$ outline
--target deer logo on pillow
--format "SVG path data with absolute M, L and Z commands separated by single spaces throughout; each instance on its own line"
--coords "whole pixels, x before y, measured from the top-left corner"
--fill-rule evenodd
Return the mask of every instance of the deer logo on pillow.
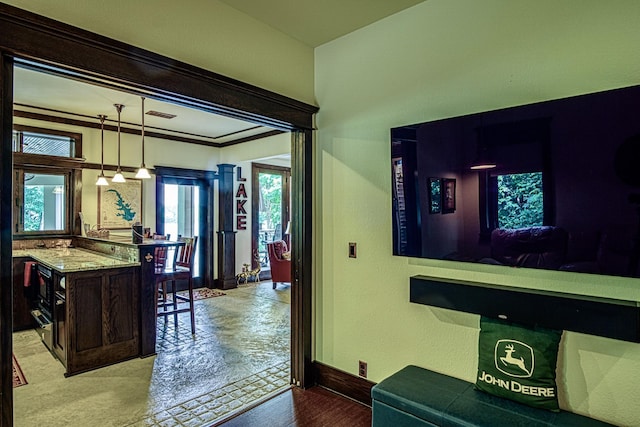
M 503 339 L 497 341 L 495 347 L 495 365 L 498 370 L 507 375 L 518 378 L 528 378 L 532 376 L 535 364 L 533 348 L 522 342 L 514 340 Z

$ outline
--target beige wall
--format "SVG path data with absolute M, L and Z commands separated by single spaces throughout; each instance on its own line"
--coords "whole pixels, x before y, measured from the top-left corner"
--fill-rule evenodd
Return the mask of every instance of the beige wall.
M 276 92 L 307 103 L 314 104 L 313 85 L 313 49 L 216 0 L 189 0 L 175 1 L 165 0 L 143 1 L 112 0 L 108 1 L 50 0 L 2 0 L 5 3 L 136 46 Z
M 316 183 L 316 248 L 315 354 L 318 361 L 357 375 L 358 360 L 368 361 L 369 378 L 377 382 L 410 363 L 474 382 L 477 363 L 478 317 L 409 303 L 409 276 L 420 274 L 529 287 L 551 288 L 571 292 L 640 300 L 639 280 L 540 271 L 536 272 L 393 257 L 391 227 L 390 127 L 640 83 L 640 38 L 637 31 L 640 3 L 634 0 L 609 2 L 577 0 L 567 1 L 430 0 L 316 49 L 315 67 L 316 97 L 321 108 L 317 116 Z M 574 333 L 564 333 L 558 368 L 561 407 L 621 425 L 640 425 L 640 409 L 635 401 L 640 389 L 635 373 L 640 371 L 640 345 Z M 358 259 L 348 259 L 348 242 L 358 242 Z
M 413 363 L 473 382 L 475 376 L 478 317 L 408 304 L 408 276 L 420 273 L 522 286 L 541 286 L 600 295 L 612 292 L 614 297 L 639 297 L 637 280 L 613 279 L 516 271 L 506 275 L 488 266 L 458 266 L 391 256 L 389 127 L 638 83 L 639 43 L 636 26 L 640 5 L 636 0 L 590 1 L 431 0 L 316 49 L 314 59 L 312 50 L 216 1 L 152 2 L 99 2 L 25 0 L 8 3 L 308 102 L 319 104 L 316 159 L 315 316 L 316 359 L 356 375 L 358 359 L 369 362 L 369 377 L 376 382 L 407 364 Z M 622 425 L 640 425 L 640 411 L 634 399 L 640 392 L 634 373 L 640 370 L 640 345 L 567 332 L 562 343 L 559 366 L 561 405 L 565 408 Z M 358 259 L 347 259 L 347 244 L 358 241 Z

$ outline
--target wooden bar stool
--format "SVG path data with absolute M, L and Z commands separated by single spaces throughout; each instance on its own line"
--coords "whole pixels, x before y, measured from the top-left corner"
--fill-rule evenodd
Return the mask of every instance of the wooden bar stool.
M 192 334 L 195 334 L 195 320 L 193 292 L 193 281 L 192 277 L 193 267 L 194 251 L 197 241 L 197 237 L 182 237 L 177 240 L 185 244 L 175 249 L 173 262 L 167 262 L 167 255 L 168 251 L 164 252 L 165 259 L 164 263 L 157 257 L 162 256 L 162 251 L 156 253 L 156 270 L 157 316 L 161 316 L 165 317 L 173 315 L 175 325 L 177 326 L 179 313 L 190 312 Z M 188 284 L 188 296 L 181 295 L 177 293 L 177 286 L 176 282 L 181 280 L 186 280 Z M 162 268 L 158 268 L 161 264 L 165 264 Z M 171 299 L 167 298 L 170 294 Z

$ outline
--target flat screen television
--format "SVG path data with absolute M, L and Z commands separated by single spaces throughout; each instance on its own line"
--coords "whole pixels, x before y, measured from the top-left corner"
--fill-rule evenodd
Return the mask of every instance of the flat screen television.
M 410 125 L 391 129 L 391 146 L 393 209 L 393 255 L 620 276 L 638 277 L 640 253 L 639 227 L 640 211 L 640 85 Z

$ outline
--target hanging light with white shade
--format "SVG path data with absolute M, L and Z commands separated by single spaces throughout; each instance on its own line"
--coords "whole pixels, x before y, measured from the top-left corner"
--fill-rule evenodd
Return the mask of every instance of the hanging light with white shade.
M 122 183 L 127 182 L 122 173 L 120 161 L 121 155 L 121 112 L 125 105 L 119 104 L 113 104 L 118 114 L 117 142 L 118 144 L 118 163 L 116 173 L 112 179 L 112 182 L 117 183 Z
M 144 105 L 145 98 L 141 96 L 142 106 L 141 124 L 142 154 L 142 160 L 140 168 L 139 168 L 135 177 L 139 179 L 147 179 L 151 178 L 148 170 L 145 165 L 145 143 L 144 136 L 145 138 L 144 116 L 145 116 Z
M 101 128 L 101 170 L 100 174 L 97 179 L 96 184 L 98 186 L 108 186 L 109 184 L 104 174 L 104 122 L 107 117 L 106 115 L 97 115 L 100 120 Z

